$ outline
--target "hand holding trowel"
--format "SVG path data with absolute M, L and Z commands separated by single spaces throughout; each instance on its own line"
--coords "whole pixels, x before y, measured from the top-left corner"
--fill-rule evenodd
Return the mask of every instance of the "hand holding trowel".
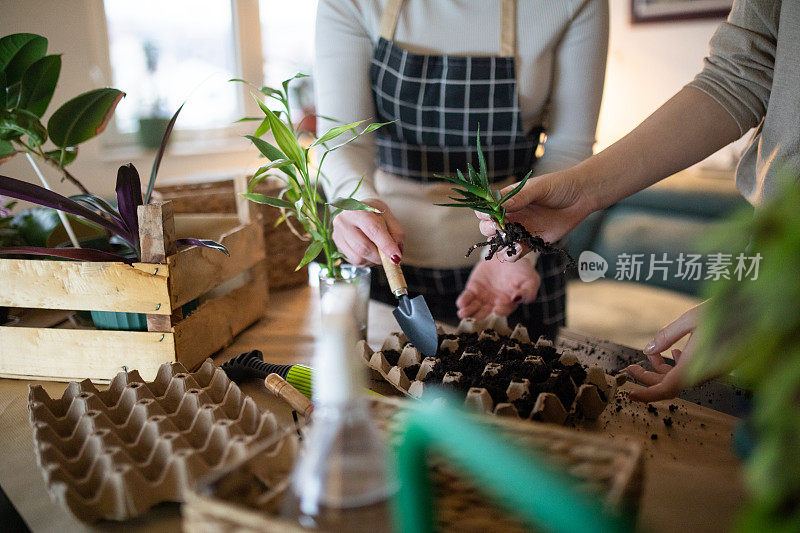
M 409 296 L 406 282 L 400 266 L 394 263 L 379 249 L 380 258 L 392 292 L 399 300 L 397 308 L 392 311 L 403 332 L 411 343 L 425 356 L 435 356 L 438 348 L 438 336 L 435 323 L 427 304 L 421 294 L 411 299 Z

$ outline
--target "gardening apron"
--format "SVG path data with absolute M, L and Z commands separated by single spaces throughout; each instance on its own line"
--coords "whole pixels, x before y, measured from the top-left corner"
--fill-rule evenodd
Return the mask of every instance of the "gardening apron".
M 479 131 L 490 182 L 498 183 L 512 176 L 522 177 L 534 167 L 542 129 L 538 127 L 527 133 L 523 132 L 517 92 L 515 60 L 516 40 L 516 0 L 500 0 L 501 16 L 500 55 L 482 57 L 415 54 L 401 48 L 393 40 L 403 0 L 389 0 L 382 16 L 379 39 L 371 62 L 370 75 L 378 122 L 395 122 L 376 131 L 377 165 L 384 172 L 422 183 L 437 180 L 435 174 L 454 175 L 457 169 L 465 171 L 468 163 L 478 167 L 475 140 Z M 535 267 L 542 279 L 536 302 L 522 305 L 509 317 L 509 324 L 522 323 L 532 334 L 541 333 L 551 334 L 564 323 L 565 303 L 564 258 L 559 254 L 541 255 Z M 435 319 L 447 322 L 457 322 L 455 301 L 465 286 L 472 268 L 436 269 L 404 265 L 403 270 L 411 294 L 423 294 Z M 390 304 L 396 303 L 384 275 L 376 272 L 372 277 L 372 297 Z

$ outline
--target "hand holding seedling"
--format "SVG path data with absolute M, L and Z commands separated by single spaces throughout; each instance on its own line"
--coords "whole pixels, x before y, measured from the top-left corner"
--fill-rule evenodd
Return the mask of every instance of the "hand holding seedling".
M 533 302 L 536 298 L 541 282 L 540 276 L 528 261 L 523 261 L 518 263 L 500 262 L 498 256 L 489 261 L 481 261 L 473 268 L 464 290 L 456 301 L 459 318 L 473 317 L 479 320 L 485 318 L 488 314 L 493 313 L 499 316 L 507 316 L 514 312 L 520 304 Z
M 568 171 L 564 171 L 541 176 L 509 186 L 500 191 L 501 196 L 513 192 L 522 184 L 522 188 L 504 203 L 507 224 L 516 222 L 527 228 L 531 229 L 546 242 L 555 242 L 564 236 L 594 210 L 581 182 Z M 475 214 L 480 220 L 480 232 L 491 239 L 503 229 L 490 215 L 477 209 Z M 522 242 L 520 252 L 513 255 L 501 254 L 503 261 L 516 261 L 530 251 Z
M 566 253 L 539 237 L 532 235 L 523 224 L 513 221 L 506 223 L 507 206 L 514 200 L 515 195 L 523 191 L 532 173 L 532 170 L 518 183 L 501 191 L 493 190 L 490 185 L 484 156 L 481 149 L 479 133 L 476 146 L 479 163 L 479 171 L 475 170 L 471 164 L 467 164 L 467 177 L 459 169 L 456 176 L 436 176 L 459 186 L 451 189 L 461 197 L 450 197 L 455 203 L 437 203 L 436 205 L 448 207 L 465 207 L 473 209 L 491 225 L 492 229 L 489 241 L 474 244 L 466 253 L 467 257 L 478 248 L 488 246 L 489 250 L 485 260 L 491 260 L 497 252 L 502 251 L 500 255 L 506 258 L 523 256 L 522 251 L 540 251 L 544 253 Z
M 365 266 L 382 263 L 378 253 L 378 248 L 396 264 L 400 263 L 402 256 L 402 246 L 405 236 L 403 229 L 386 204 L 378 199 L 370 199 L 363 202 L 381 212 L 379 213 L 364 211 L 345 211 L 333 220 L 333 239 L 337 247 L 345 256 L 348 262 L 357 266 Z

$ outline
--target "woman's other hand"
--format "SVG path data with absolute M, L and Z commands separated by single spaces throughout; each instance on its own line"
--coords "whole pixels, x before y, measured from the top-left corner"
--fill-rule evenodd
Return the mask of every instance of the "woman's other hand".
M 502 316 L 508 316 L 522 303 L 532 303 L 536 298 L 541 281 L 538 273 L 529 261 L 521 261 L 517 263 L 500 262 L 496 256 L 490 261 L 481 260 L 473 269 L 464 290 L 456 301 L 459 318 L 473 317 L 480 320 L 491 313 Z
M 333 239 L 338 248 L 345 256 L 348 262 L 357 266 L 367 266 L 381 263 L 378 252 L 378 248 L 397 265 L 402 261 L 402 249 L 405 235 L 401 226 L 388 207 L 383 201 L 375 199 L 368 199 L 363 202 L 379 210 L 380 214 L 364 211 L 343 211 L 333 220 Z
M 638 364 L 630 365 L 626 370 L 628 375 L 648 387 L 630 392 L 630 398 L 636 401 L 649 402 L 672 398 L 676 397 L 687 385 L 686 380 L 686 369 L 696 350 L 696 339 L 694 332 L 699 322 L 704 304 L 700 304 L 686 312 L 677 319 L 660 330 L 652 341 L 645 347 L 644 352 L 652 364 L 654 371 L 648 371 Z M 661 354 L 688 334 L 689 338 L 683 350 L 673 348 L 671 352 L 675 362 L 674 366 L 666 362 Z

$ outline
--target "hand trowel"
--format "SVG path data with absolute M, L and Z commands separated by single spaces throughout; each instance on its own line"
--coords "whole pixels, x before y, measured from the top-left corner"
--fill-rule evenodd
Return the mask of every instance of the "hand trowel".
M 379 250 L 382 264 L 392 292 L 398 299 L 398 307 L 393 310 L 393 314 L 407 338 L 424 356 L 435 356 L 438 348 L 438 336 L 435 323 L 427 304 L 421 294 L 411 299 L 408 293 L 407 284 L 400 266 L 393 263 L 384 253 Z

